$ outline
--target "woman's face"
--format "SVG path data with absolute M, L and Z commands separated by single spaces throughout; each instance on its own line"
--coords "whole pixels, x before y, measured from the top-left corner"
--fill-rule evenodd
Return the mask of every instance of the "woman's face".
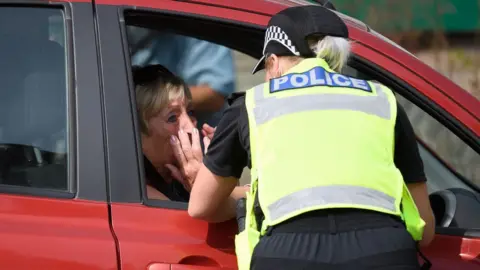
M 166 164 L 171 164 L 176 165 L 176 161 L 173 152 L 170 141 L 172 135 L 178 136 L 178 131 L 181 129 L 188 134 L 191 135 L 197 123 L 194 113 L 189 102 L 183 99 L 176 100 L 171 100 L 166 108 L 162 109 L 159 113 L 148 120 L 149 135 L 143 135 L 142 144 L 144 153 L 154 166 L 161 169 Z

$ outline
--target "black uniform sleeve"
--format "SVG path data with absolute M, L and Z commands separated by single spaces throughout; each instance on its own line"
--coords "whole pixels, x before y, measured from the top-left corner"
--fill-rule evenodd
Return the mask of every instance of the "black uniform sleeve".
M 423 163 L 419 153 L 416 137 L 412 126 L 405 111 L 401 105 L 397 102 L 397 117 L 395 127 L 395 146 L 394 163 L 401 172 L 405 182 L 408 183 L 424 182 L 427 180 L 424 171 Z
M 245 105 L 245 96 L 240 96 L 235 99 L 225 111 L 217 127 L 213 138 L 204 159 L 204 164 L 210 171 L 216 175 L 224 177 L 231 177 L 240 178 L 244 168 L 248 162 L 248 154 L 242 142 L 243 139 L 241 135 L 240 127 L 240 123 L 248 120 Z

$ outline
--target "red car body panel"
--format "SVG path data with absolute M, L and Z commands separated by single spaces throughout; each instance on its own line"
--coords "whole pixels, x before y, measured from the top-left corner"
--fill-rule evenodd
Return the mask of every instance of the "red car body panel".
M 219 224 L 211 224 L 190 218 L 185 210 L 164 209 L 137 204 L 113 203 L 97 202 L 62 199 L 52 199 L 0 194 L 0 240 L 9 245 L 0 245 L 0 265 L 13 269 L 115 269 L 188 270 L 236 269 L 236 259 L 234 251 L 234 238 L 237 228 L 234 220 Z M 414 57 L 366 31 L 366 27 L 354 21 L 348 22 L 351 37 L 358 43 L 353 47 L 356 54 L 375 63 L 403 80 L 455 117 L 476 135 L 480 137 L 480 103 L 461 88 Z M 286 7 L 272 2 L 253 0 L 230 1 L 222 0 L 173 1 L 169 0 L 96 0 L 94 4 L 144 8 L 196 14 L 263 26 L 267 24 L 269 16 Z M 480 239 L 455 236 L 437 235 L 432 245 L 423 250 L 434 263 L 433 270 L 462 269 L 480 269 Z M 55 0 L 61 2 L 92 2 L 88 0 Z
M 236 259 L 234 249 L 234 236 L 238 228 L 234 220 L 225 223 L 213 224 L 190 218 L 185 210 L 162 209 L 140 205 L 128 204 L 112 204 L 113 229 L 119 242 L 122 270 L 144 269 L 149 266 L 159 269 L 159 264 L 176 264 L 182 267 L 191 267 L 196 266 L 211 267 L 206 269 L 234 269 L 236 265 Z M 190 269 L 188 268 L 174 268 L 178 269 Z M 203 269 L 205 268 L 191 268 L 195 269 Z
M 217 7 L 207 6 L 203 4 L 196 4 L 198 3 L 184 1 L 180 2 L 168 0 L 154 0 L 156 1 L 148 0 L 97 0 L 96 4 L 117 5 L 124 5 L 128 7 L 133 7 L 153 9 L 167 11 L 183 12 L 213 17 L 223 18 L 246 23 L 258 22 L 264 25 L 268 24 L 268 17 L 254 13 L 248 13 L 228 8 L 229 7 Z
M 0 199 L 0 238 L 2 243 L 0 247 L 0 265 L 5 269 L 66 269 L 73 270 L 96 269 L 117 269 L 117 257 L 115 243 L 110 227 L 107 203 L 92 202 L 77 200 L 63 200 L 7 195 L 1 194 Z
M 92 3 L 92 0 L 40 0 L 40 1 L 52 3 L 59 2 L 75 3 L 79 2 L 80 3 Z
M 203 257 L 204 265 L 212 269 L 225 268 L 235 268 L 234 246 L 231 237 L 235 230 L 224 224 L 217 225 L 217 233 L 210 235 L 209 224 L 191 219 L 185 211 L 149 208 L 144 206 L 122 205 L 113 204 L 112 209 L 114 228 L 119 242 L 123 268 L 144 267 L 154 258 L 157 262 L 172 263 L 172 269 L 205 269 L 195 267 Z M 478 102 L 462 89 L 409 54 L 375 37 L 353 21 L 349 25 L 350 35 L 357 43 L 353 50 L 356 54 L 373 62 L 391 72 L 415 88 L 424 95 L 445 109 L 472 130 L 475 134 L 480 135 Z M 225 1 L 198 1 L 182 2 L 137 0 L 133 1 L 119 0 L 123 4 L 131 6 L 196 14 L 266 26 L 270 15 L 286 7 L 267 2 L 257 1 L 229 1 L 227 6 Z M 480 253 L 479 240 L 448 236 L 438 236 L 433 245 L 425 250 L 435 264 L 434 269 L 451 269 L 455 267 L 463 269 L 472 269 L 480 266 L 475 254 Z M 120 2 L 116 0 L 98 0 L 97 3 L 116 5 Z M 219 253 L 213 249 L 212 240 L 218 243 L 225 253 Z M 150 240 L 140 240 L 149 237 L 159 237 L 155 246 Z M 173 245 L 172 241 L 176 241 L 175 246 L 182 249 L 165 250 L 169 245 Z M 135 232 L 142 235 L 135 239 L 127 236 Z M 188 263 L 184 260 L 189 256 L 193 257 Z M 443 250 L 441 246 L 449 246 L 452 248 Z M 154 217 L 161 211 L 161 218 Z M 209 5 L 195 4 L 201 2 Z M 130 224 L 128 226 L 118 224 Z M 250 10 L 245 12 L 240 10 Z
M 423 249 L 423 252 L 433 264 L 432 270 L 451 270 L 455 269 L 464 270 L 475 270 L 480 269 L 480 240 L 478 239 L 464 238 L 456 236 L 436 235 L 434 240 L 429 247 Z

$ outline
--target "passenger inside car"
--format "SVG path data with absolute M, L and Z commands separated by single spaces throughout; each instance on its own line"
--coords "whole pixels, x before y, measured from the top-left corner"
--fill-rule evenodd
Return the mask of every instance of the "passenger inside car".
M 134 67 L 134 76 L 137 107 L 141 133 L 142 152 L 144 156 L 145 174 L 147 189 L 147 195 L 149 199 L 170 200 L 188 202 L 190 186 L 189 181 L 184 181 L 180 174 L 179 165 L 175 158 L 171 144 L 171 137 L 178 134 L 179 130 L 186 132 L 190 138 L 195 138 L 192 134 L 197 123 L 191 104 L 191 93 L 182 79 L 176 76 L 163 66 L 159 65 L 152 65 L 141 68 Z M 201 148 L 199 157 L 202 158 Z
M 143 67 L 133 67 L 133 75 L 136 95 L 137 111 L 140 125 L 142 150 L 144 159 L 147 197 L 150 199 L 188 202 L 190 191 L 197 173 L 203 161 L 203 155 L 200 143 L 200 133 L 196 128 L 197 122 L 191 103 L 192 97 L 188 87 L 183 80 L 161 65 L 152 65 Z M 207 150 L 215 129 L 204 123 L 202 131 L 204 145 Z M 232 193 L 233 198 L 239 198 L 244 196 L 249 187 L 239 186 Z

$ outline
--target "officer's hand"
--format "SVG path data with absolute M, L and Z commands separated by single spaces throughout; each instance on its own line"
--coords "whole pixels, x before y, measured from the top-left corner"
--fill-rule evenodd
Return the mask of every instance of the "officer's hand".
M 204 137 L 208 137 L 211 140 L 213 137 L 214 133 L 216 129 L 216 127 L 214 128 L 207 124 L 204 124 L 202 127 L 202 134 Z
M 209 145 L 213 137 L 216 127 L 214 128 L 208 125 L 209 124 L 204 124 L 202 128 L 202 132 L 204 145 L 205 153 L 206 154 Z
M 190 192 L 199 169 L 203 161 L 203 155 L 200 143 L 200 136 L 198 130 L 194 129 L 192 133 L 192 141 L 191 143 L 187 133 L 182 130 L 178 131 L 178 136 L 171 136 L 171 144 L 175 158 L 176 158 L 179 164 L 179 169 L 171 164 L 167 164 L 166 166 L 172 174 L 173 178 L 182 183 L 186 190 Z

